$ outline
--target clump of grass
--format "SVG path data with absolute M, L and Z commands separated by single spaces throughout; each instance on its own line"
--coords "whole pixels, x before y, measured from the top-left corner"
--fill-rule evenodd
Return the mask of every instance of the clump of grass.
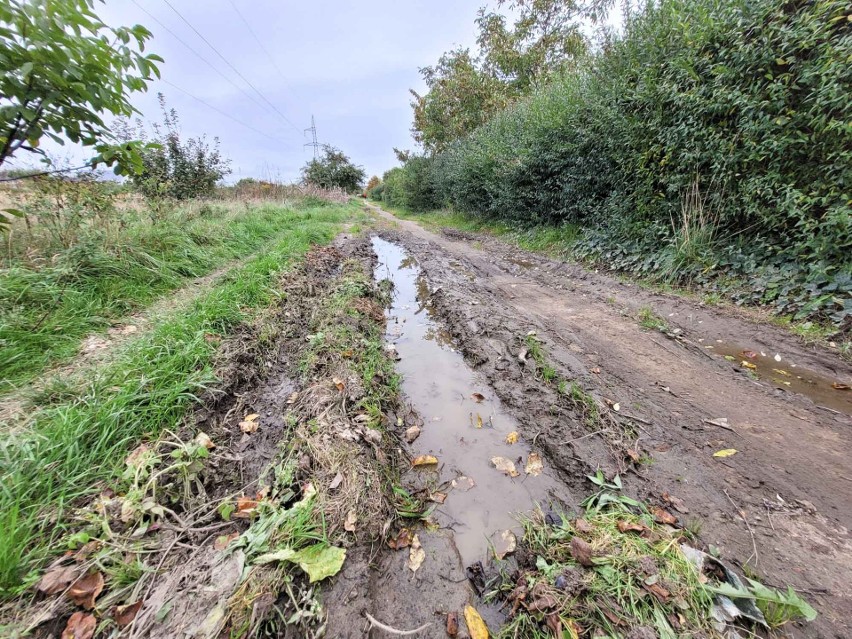
M 661 317 L 655 313 L 651 307 L 647 306 L 642 306 L 638 312 L 639 324 L 644 328 L 651 330 L 656 330 L 662 332 L 669 332 L 670 328 L 667 322 Z
M 535 334 L 531 333 L 526 336 L 525 341 L 529 355 L 536 364 L 538 376 L 547 383 L 552 383 L 558 380 L 558 375 L 556 371 L 549 362 L 541 342 Z

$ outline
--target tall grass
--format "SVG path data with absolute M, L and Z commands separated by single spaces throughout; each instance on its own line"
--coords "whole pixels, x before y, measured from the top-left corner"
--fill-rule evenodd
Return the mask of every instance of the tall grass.
M 7 268 L 0 269 L 0 394 L 26 382 L 53 364 L 66 360 L 77 353 L 81 339 L 92 332 L 102 330 L 165 293 L 181 286 L 189 279 L 202 276 L 231 260 L 250 255 L 280 232 L 285 214 L 281 208 L 267 205 L 249 206 L 242 203 L 196 204 L 172 210 L 153 223 L 143 212 L 125 213 L 123 227 L 115 231 L 92 225 L 81 230 L 70 247 L 55 247 L 43 238 L 31 240 L 19 235 L 30 250 L 14 256 Z
M 245 244 L 233 243 L 247 248 L 253 238 L 267 233 L 268 248 L 231 272 L 209 292 L 195 301 L 188 310 L 161 320 L 150 333 L 133 342 L 103 369 L 88 371 L 83 389 L 66 391 L 56 403 L 36 411 L 26 431 L 0 434 L 0 593 L 11 595 L 31 581 L 31 573 L 45 557 L 56 551 L 75 506 L 120 475 L 125 454 L 142 437 L 155 437 L 165 428 L 173 428 L 208 385 L 216 382 L 212 362 L 215 349 L 208 336 L 228 334 L 236 325 L 251 318 L 255 310 L 268 305 L 278 294 L 275 287 L 278 276 L 314 244 L 331 241 L 342 223 L 358 211 L 353 207 L 333 206 L 302 211 L 268 207 L 253 222 L 245 218 L 236 223 L 254 231 L 240 230 L 232 237 L 244 237 Z

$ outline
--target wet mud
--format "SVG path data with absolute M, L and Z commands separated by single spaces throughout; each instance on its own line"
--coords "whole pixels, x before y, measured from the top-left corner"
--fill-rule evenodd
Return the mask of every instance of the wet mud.
M 843 390 L 827 386 L 852 382 L 852 369 L 835 354 L 800 342 L 787 332 L 688 299 L 650 292 L 605 275 L 509 247 L 490 237 L 456 232 L 430 233 L 414 223 L 386 217 L 388 226 L 382 237 L 401 246 L 416 261 L 429 292 L 428 307 L 432 319 L 449 332 L 454 346 L 479 378 L 488 381 L 483 396 L 495 397 L 568 494 L 582 497 L 592 490 L 584 476 L 601 467 L 609 476 L 621 471 L 628 493 L 651 504 L 671 508 L 666 496 L 682 500 L 679 522 L 699 531 L 700 539 L 737 563 L 746 564 L 769 585 L 795 587 L 821 614 L 808 625 L 788 624 L 781 633 L 791 637 L 844 637 L 852 635 L 852 598 L 847 583 L 852 570 L 852 509 L 852 464 L 846 451 L 852 449 L 852 425 Z M 552 384 L 545 384 L 523 351 L 529 331 L 537 335 L 558 378 L 572 381 L 609 411 L 606 428 L 591 429 L 577 410 Z M 667 322 L 667 333 L 641 327 L 638 310 L 647 307 Z M 757 370 L 742 366 L 742 351 L 755 351 Z M 728 458 L 713 457 L 722 448 L 738 451 Z M 774 368 L 802 377 L 797 385 Z M 464 407 L 469 393 L 465 388 L 455 402 Z M 620 425 L 620 439 L 611 439 L 612 424 Z

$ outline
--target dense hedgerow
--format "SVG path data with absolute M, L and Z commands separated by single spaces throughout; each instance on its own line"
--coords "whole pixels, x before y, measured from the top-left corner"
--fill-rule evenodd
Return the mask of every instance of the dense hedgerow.
M 579 70 L 564 75 L 503 112 L 440 155 L 397 170 L 391 179 L 401 188 L 428 169 L 415 200 L 445 204 L 467 213 L 524 224 L 576 224 L 585 230 L 576 250 L 583 256 L 601 260 L 617 268 L 701 282 L 715 281 L 743 302 L 774 303 L 780 311 L 804 316 L 819 315 L 841 322 L 852 314 L 852 26 L 847 2 L 840 0 L 789 1 L 765 0 L 663 0 L 629 19 L 623 36 L 606 47 Z M 413 195 L 393 195 L 400 204 Z M 386 178 L 385 196 L 392 189 Z

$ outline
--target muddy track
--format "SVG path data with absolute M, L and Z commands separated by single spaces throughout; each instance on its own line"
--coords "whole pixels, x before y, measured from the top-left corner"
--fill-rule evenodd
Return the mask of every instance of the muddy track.
M 490 386 L 574 494 L 589 492 L 583 475 L 601 466 L 611 474 L 629 468 L 627 491 L 651 503 L 665 505 L 663 492 L 681 498 L 689 512 L 680 514 L 681 520 L 701 527 L 700 539 L 719 548 L 723 555 L 753 568 L 768 584 L 799 588 L 821 613 L 815 623 L 784 628 L 791 637 L 848 637 L 852 631 L 852 603 L 847 580 L 852 571 L 852 543 L 848 530 L 852 523 L 852 466 L 847 455 L 852 446 L 849 392 L 826 388 L 826 380 L 850 383 L 852 369 L 833 354 L 803 345 L 782 329 L 760 324 L 678 297 L 651 293 L 600 274 L 506 246 L 493 238 L 448 232 L 436 234 L 382 212 L 389 228 L 382 235 L 403 245 L 417 261 L 428 283 L 431 303 L 469 364 L 488 379 Z M 607 433 L 593 434 L 553 387 L 542 382 L 523 355 L 525 336 L 534 330 L 559 376 L 576 381 L 604 405 L 620 404 L 609 416 L 635 436 L 614 441 Z M 778 368 L 813 381 L 812 398 L 787 390 L 775 379 L 754 380 L 738 356 L 733 363 L 722 355 L 743 350 L 767 353 Z M 636 311 L 647 305 L 669 325 L 666 333 L 640 327 Z M 714 451 L 732 448 L 739 452 L 727 458 L 713 458 Z M 727 428 L 707 422 L 725 417 Z

